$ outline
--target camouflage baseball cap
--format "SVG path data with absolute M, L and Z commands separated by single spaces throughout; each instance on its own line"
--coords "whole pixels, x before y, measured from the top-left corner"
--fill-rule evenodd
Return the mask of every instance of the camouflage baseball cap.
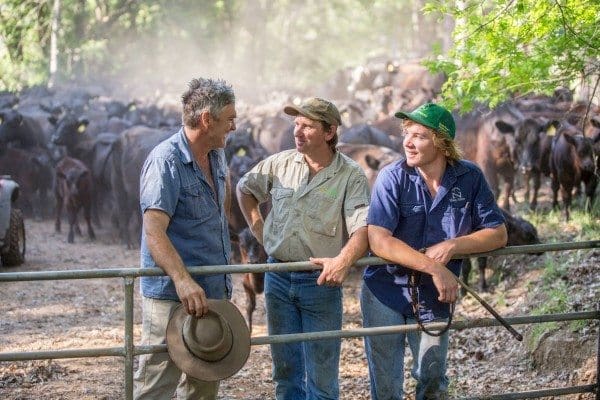
M 289 115 L 294 116 L 301 115 L 313 120 L 323 121 L 331 125 L 341 125 L 341 116 L 336 106 L 332 103 L 321 98 L 314 97 L 304 100 L 300 106 L 290 105 L 284 107 L 284 112 Z
M 453 117 L 448 110 L 434 103 L 427 103 L 415 109 L 413 112 L 404 112 L 400 111 L 394 114 L 398 118 L 405 119 L 409 119 L 415 122 L 447 135 L 453 140 L 455 137 L 455 122 Z

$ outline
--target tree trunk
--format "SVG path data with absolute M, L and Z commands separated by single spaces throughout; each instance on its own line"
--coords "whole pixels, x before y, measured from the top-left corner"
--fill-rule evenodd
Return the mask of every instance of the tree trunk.
M 58 62 L 58 31 L 60 24 L 60 0 L 54 0 L 53 4 L 51 20 L 50 50 L 49 71 L 49 79 L 48 86 L 50 87 L 54 86 L 56 82 L 56 78 Z

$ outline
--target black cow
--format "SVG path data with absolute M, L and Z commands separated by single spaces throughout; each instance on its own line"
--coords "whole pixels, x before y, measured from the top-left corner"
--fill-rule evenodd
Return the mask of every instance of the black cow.
M 255 139 L 253 133 L 253 125 L 248 121 L 243 121 L 237 124 L 237 129 L 229 134 L 226 139 L 225 154 L 228 165 L 235 154 L 239 154 L 246 155 L 255 160 L 259 160 L 265 158 L 268 154 L 266 149 L 259 143 Z
M 4 91 L 0 91 L 0 110 L 3 109 L 9 109 L 19 103 L 19 98 L 15 93 Z
M 384 146 L 380 146 L 364 144 L 355 144 L 339 143 L 337 146 L 337 150 L 351 158 L 361 166 L 367 178 L 370 187 L 372 187 L 380 170 L 387 165 L 398 160 L 403 156 L 401 154 Z
M 10 175 L 20 186 L 21 195 L 17 201 L 19 207 L 27 217 L 36 217 L 44 218 L 48 213 L 49 204 L 47 194 L 51 190 L 53 182 L 53 168 L 47 153 L 42 149 L 37 148 L 25 149 L 7 147 L 9 148 L 0 149 L 0 175 Z
M 290 118 L 290 117 L 280 112 L 279 112 L 274 115 L 266 115 L 268 116 L 254 118 L 251 122 L 255 128 L 253 131 L 256 143 L 260 144 L 270 155 L 283 150 L 289 148 L 293 148 L 293 123 Z M 288 134 L 292 131 L 292 135 Z M 291 142 L 292 146 L 290 147 L 289 146 Z
M 550 163 L 552 180 L 553 202 L 553 208 L 558 207 L 558 192 L 560 188 L 564 207 L 565 220 L 569 222 L 573 188 L 580 188 L 582 182 L 585 186 L 585 193 L 588 201 L 587 206 L 587 212 L 591 211 L 593 205 L 598 179 L 596 172 L 596 162 L 594 152 L 594 144 L 591 139 L 582 135 L 579 130 L 564 121 L 553 142 Z
M 52 143 L 61 146 L 65 146 L 67 155 L 83 161 L 91 172 L 94 183 L 93 204 L 93 219 L 97 226 L 101 226 L 101 215 L 114 211 L 114 203 L 112 195 L 111 178 L 112 169 L 110 160 L 115 143 L 119 138 L 118 134 L 108 133 L 103 133 L 92 136 L 87 134 L 88 120 L 84 117 L 79 117 L 74 114 L 68 113 L 55 123 L 55 131 L 52 137 Z
M 386 133 L 371 125 L 367 124 L 357 124 L 345 130 L 340 134 L 339 139 L 340 143 L 359 144 L 367 144 L 386 147 L 398 152 L 401 151 L 398 147 L 399 143 L 392 140 Z M 399 147 L 402 147 L 401 142 Z
M 536 228 L 529 222 L 522 218 L 510 214 L 502 210 L 505 220 L 508 236 L 507 246 L 517 246 L 524 245 L 539 244 L 540 242 Z M 477 261 L 479 273 L 479 278 L 478 287 L 479 291 L 487 291 L 488 287 L 485 277 L 485 270 L 487 266 L 487 257 L 478 257 Z M 472 269 L 471 260 L 468 258 L 463 261 L 462 272 L 463 281 L 468 284 L 471 270 Z M 464 296 L 467 292 L 461 288 L 461 292 Z
M 95 234 L 91 222 L 91 216 L 93 185 L 92 176 L 90 171 L 82 161 L 66 156 L 56 166 L 55 192 L 56 204 L 56 208 L 55 231 L 61 232 L 61 221 L 63 205 L 65 206 L 69 224 L 68 243 L 74 243 L 74 235 L 77 224 L 77 214 L 82 208 L 87 226 L 90 240 L 95 240 Z
M 238 258 L 242 264 L 257 263 L 265 263 L 267 258 L 264 248 L 252 234 L 248 226 L 237 201 L 237 197 L 233 194 L 230 209 L 228 215 L 229 229 L 232 240 L 233 254 L 234 259 Z M 262 155 L 257 158 L 250 156 L 251 152 L 247 151 L 245 147 L 239 147 L 237 153 L 233 154 L 229 164 L 228 174 L 227 179 L 232 190 L 236 190 L 237 184 L 243 175 L 249 171 L 254 165 L 262 159 Z M 256 306 L 256 295 L 262 293 L 264 288 L 264 273 L 245 273 L 243 280 L 243 285 L 246 295 L 246 311 L 249 328 L 252 330 L 252 315 Z M 263 215 L 268 215 L 270 204 L 269 202 L 261 204 L 261 211 Z
M 10 109 L 6 110 L 0 111 L 0 142 L 3 146 L 9 143 L 16 143 L 21 148 L 28 148 L 35 147 L 47 149 L 47 140 L 43 130 L 39 123 L 34 119 L 24 115 L 19 111 Z
M 238 234 L 240 255 L 242 264 L 259 264 L 266 263 L 267 259 L 267 255 L 263 247 L 253 235 L 247 226 Z M 264 273 L 245 273 L 243 279 L 243 285 L 246 296 L 246 313 L 250 332 L 252 332 L 252 316 L 256 306 L 256 296 L 264 292 Z
M 525 201 L 529 203 L 531 209 L 535 210 L 537 206 L 537 199 L 538 193 L 541 183 L 542 174 L 546 176 L 550 176 L 550 166 L 549 161 L 552 141 L 552 137 L 546 133 L 550 130 L 555 131 L 559 125 L 558 121 L 542 122 L 531 118 L 527 118 L 516 123 L 512 124 L 503 120 L 498 120 L 495 125 L 501 132 L 514 135 L 514 139 L 516 142 L 516 148 L 515 157 L 518 161 L 518 170 L 524 175 L 525 189 Z M 531 190 L 530 181 L 533 181 L 533 190 Z
M 133 241 L 130 232 L 130 219 L 132 215 L 137 216 L 137 221 L 135 237 L 140 238 L 141 230 L 141 216 L 139 209 L 140 175 L 143 164 L 153 148 L 172 134 L 172 132 L 141 126 L 135 126 L 122 133 L 118 140 L 114 143 L 113 154 L 110 158 L 111 164 L 111 186 L 116 199 L 119 229 L 121 240 L 130 248 L 136 245 Z
M 515 139 L 510 135 L 504 135 L 498 129 L 496 122 L 500 120 L 507 122 L 514 123 L 524 118 L 521 112 L 508 102 L 490 111 L 484 108 L 480 108 L 468 114 L 460 116 L 455 116 L 456 124 L 456 140 L 463 152 L 465 158 L 474 162 L 479 166 L 497 199 L 500 193 L 500 177 L 504 180 L 503 200 L 500 207 L 509 210 L 512 194 L 517 163 L 515 159 Z
M 585 136 L 590 138 L 594 144 L 594 150 L 596 158 L 596 164 L 597 172 L 600 173 L 600 114 L 592 117 L 588 126 L 585 133 Z

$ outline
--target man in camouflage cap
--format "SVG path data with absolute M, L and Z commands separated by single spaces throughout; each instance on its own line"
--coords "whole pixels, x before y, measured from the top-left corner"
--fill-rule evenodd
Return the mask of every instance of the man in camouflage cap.
M 369 189 L 366 177 L 358 164 L 336 150 L 337 128 L 341 123 L 339 111 L 331 102 L 318 98 L 311 98 L 298 105 L 285 106 L 284 112 L 295 117 L 295 149 L 284 151 L 263 160 L 244 176 L 237 185 L 237 194 L 240 207 L 254 236 L 264 245 L 271 263 L 306 261 L 322 266 L 321 270 L 267 272 L 265 278 L 265 296 L 269 335 L 335 330 L 342 328 L 342 284 L 354 262 L 366 253 L 367 248 L 366 225 L 369 197 Z M 323 340 L 271 345 L 276 399 L 339 398 L 338 372 L 339 368 L 340 339 Z M 264 221 L 259 209 L 259 204 L 271 200 L 271 210 Z

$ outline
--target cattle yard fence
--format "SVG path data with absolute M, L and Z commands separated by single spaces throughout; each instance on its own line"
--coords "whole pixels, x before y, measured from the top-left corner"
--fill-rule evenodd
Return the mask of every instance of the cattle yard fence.
M 124 285 L 124 312 L 125 326 L 123 347 L 91 348 L 20 352 L 0 352 L 0 362 L 34 360 L 115 356 L 124 358 L 125 399 L 129 400 L 133 398 L 133 377 L 134 357 L 143 354 L 167 352 L 166 345 L 135 345 L 133 331 L 134 287 L 135 279 L 144 276 L 157 276 L 164 275 L 163 269 L 155 268 L 150 269 L 130 268 L 113 268 L 115 269 L 0 273 L 0 282 L 85 279 L 112 278 L 122 278 Z M 354 329 L 251 337 L 251 345 L 259 345 L 336 338 L 350 338 L 408 332 L 420 330 L 417 324 Z M 597 349 L 596 382 L 593 384 L 519 392 L 485 395 L 485 399 L 520 399 L 567 395 L 581 393 L 596 393 L 596 400 L 600 400 L 600 326 L 598 330 Z M 307 262 L 289 262 L 291 263 L 239 265 L 197 266 L 188 268 L 191 273 L 200 274 L 292 271 L 322 268 Z M 489 252 L 469 255 L 455 255 L 455 259 L 472 257 L 508 255 L 600 248 L 600 239 L 586 242 L 556 243 L 507 247 Z M 600 304 L 596 304 L 596 310 L 592 311 L 555 314 L 518 316 L 504 318 L 512 325 L 533 324 L 549 322 L 585 320 L 600 320 Z M 456 321 L 451 324 L 451 329 L 458 330 L 502 325 L 492 317 L 466 321 Z M 382 264 L 386 261 L 376 257 L 365 257 L 355 262 L 357 267 Z M 426 328 L 441 329 L 446 323 L 428 323 Z M 483 397 L 471 397 L 475 399 Z

